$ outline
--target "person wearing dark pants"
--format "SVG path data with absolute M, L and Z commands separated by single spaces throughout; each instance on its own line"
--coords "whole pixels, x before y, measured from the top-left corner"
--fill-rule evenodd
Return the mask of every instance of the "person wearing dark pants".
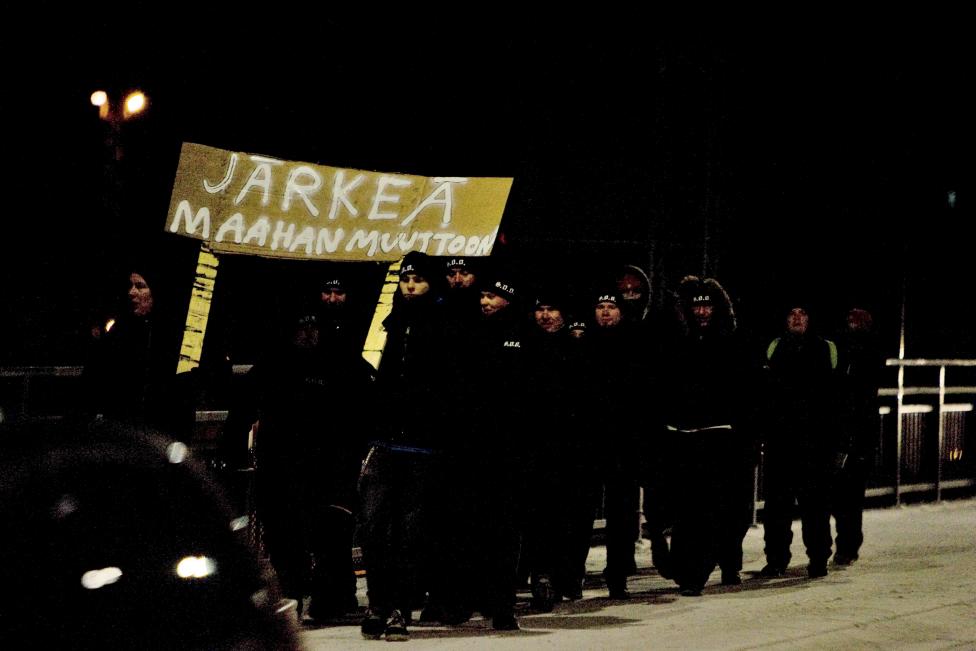
M 741 584 L 742 543 L 749 525 L 751 512 L 753 443 L 747 433 L 753 395 L 753 371 L 736 332 L 735 316 L 729 297 L 717 280 L 686 276 L 679 285 L 679 306 L 685 326 L 684 335 L 667 345 L 662 357 L 662 387 L 666 445 L 657 446 L 669 453 L 659 464 L 668 478 L 674 506 L 670 570 L 683 595 L 699 596 L 716 564 L 721 567 L 723 585 Z
M 845 399 L 845 418 L 849 435 L 849 455 L 846 463 L 836 479 L 831 502 L 831 510 L 836 522 L 836 548 L 833 561 L 839 565 L 849 565 L 858 559 L 863 539 L 862 521 L 867 476 L 878 445 L 879 421 L 877 397 L 883 360 L 875 337 L 871 312 L 855 306 L 847 313 L 846 328 L 840 338 Z
M 795 458 L 781 459 L 772 454 L 766 456 L 764 480 L 765 493 L 764 528 L 765 553 L 767 564 L 762 573 L 765 577 L 781 576 L 789 565 L 791 558 L 790 547 L 793 539 L 792 524 L 795 502 L 801 519 L 802 536 L 809 562 L 809 573 L 812 579 L 826 574 L 826 564 L 831 554 L 831 538 L 829 520 L 829 474 L 824 467 L 810 466 Z
M 634 324 L 624 320 L 621 297 L 615 289 L 598 293 L 593 304 L 594 326 L 583 339 L 587 353 L 585 372 L 585 384 L 589 393 L 585 411 L 587 430 L 602 436 L 596 454 L 598 471 L 604 483 L 607 547 L 607 564 L 603 573 L 611 599 L 628 599 L 627 577 L 636 572 L 634 543 L 639 533 L 639 474 L 641 465 L 642 435 L 646 429 L 654 429 L 645 421 L 655 413 L 646 411 L 647 396 L 653 395 L 648 343 Z M 620 416 L 628 410 L 640 410 L 643 422 Z
M 766 565 L 760 573 L 766 577 L 782 576 L 790 562 L 791 524 L 794 501 L 799 505 L 810 578 L 825 577 L 831 550 L 829 515 L 829 495 L 832 479 L 846 458 L 838 375 L 838 353 L 835 343 L 811 334 L 809 310 L 798 304 L 788 312 L 786 333 L 769 344 L 766 351 L 769 403 L 764 444 L 764 530 Z

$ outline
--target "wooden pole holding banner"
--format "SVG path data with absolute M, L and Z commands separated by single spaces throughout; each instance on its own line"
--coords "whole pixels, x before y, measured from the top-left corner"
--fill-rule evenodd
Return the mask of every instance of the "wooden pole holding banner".
M 368 333 L 363 348 L 362 355 L 374 368 L 378 370 L 388 336 L 382 326 L 383 322 L 392 311 L 393 299 L 399 283 L 399 272 L 401 261 L 395 261 L 389 265 L 386 278 L 380 293 Z
M 200 245 L 195 276 L 184 331 L 177 368 L 177 374 L 187 372 L 199 366 L 209 315 L 218 268 L 219 260 L 211 251 L 205 243 Z

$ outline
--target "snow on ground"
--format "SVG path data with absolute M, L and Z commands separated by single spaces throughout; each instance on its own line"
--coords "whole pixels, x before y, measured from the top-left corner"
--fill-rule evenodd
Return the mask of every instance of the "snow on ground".
M 734 588 L 722 587 L 716 570 L 702 597 L 683 597 L 651 568 L 646 546 L 638 555 L 639 575 L 630 579 L 629 587 L 634 596 L 630 602 L 609 602 L 599 576 L 605 559 L 605 547 L 593 547 L 587 563 L 590 574 L 582 602 L 562 602 L 553 613 L 532 615 L 520 610 L 521 632 L 496 633 L 479 617 L 460 628 L 411 626 L 410 648 L 451 649 L 661 649 L 976 649 L 976 499 L 869 511 L 865 513 L 865 540 L 860 560 L 848 568 L 831 567 L 826 579 L 808 580 L 799 522 L 794 522 L 793 562 L 785 578 L 766 580 L 754 575 L 764 564 L 761 526 L 750 530 L 745 541 L 744 585 Z M 304 630 L 303 639 L 308 649 L 375 649 L 386 641 L 364 641 L 353 618 L 348 625 Z

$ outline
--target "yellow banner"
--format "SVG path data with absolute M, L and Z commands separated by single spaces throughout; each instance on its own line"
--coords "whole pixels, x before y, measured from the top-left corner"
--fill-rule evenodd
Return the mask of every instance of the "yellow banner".
M 169 232 L 200 239 L 216 252 L 303 259 L 394 261 L 413 249 L 435 255 L 489 256 L 512 184 L 511 178 L 427 177 L 336 168 L 225 150 L 184 142 L 165 226 Z

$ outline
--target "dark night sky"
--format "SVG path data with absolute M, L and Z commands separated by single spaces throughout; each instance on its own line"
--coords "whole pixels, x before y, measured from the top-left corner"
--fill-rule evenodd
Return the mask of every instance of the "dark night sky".
M 120 53 L 142 36 L 102 21 L 100 47 L 85 45 L 79 29 L 70 39 L 41 33 L 30 48 L 2 53 L 15 70 L 0 107 L 7 130 L 7 193 L 3 265 L 5 350 L 0 361 L 56 361 L 73 357 L 72 333 L 104 302 L 104 280 L 115 259 L 153 251 L 185 269 L 196 244 L 161 234 L 181 141 L 337 166 L 430 175 L 513 176 L 516 183 L 502 224 L 512 253 L 524 261 L 554 260 L 574 270 L 604 258 L 649 265 L 660 287 L 672 285 L 684 274 L 706 272 L 722 279 L 755 331 L 772 328 L 773 312 L 798 293 L 820 305 L 832 319 L 852 298 L 868 302 L 882 317 L 888 350 L 894 345 L 903 274 L 909 274 L 910 355 L 976 354 L 976 342 L 960 313 L 939 312 L 971 283 L 973 101 L 972 48 L 946 34 L 880 39 L 779 37 L 718 42 L 655 41 L 623 17 L 578 19 L 560 27 L 503 14 L 457 20 L 414 14 L 381 21 L 365 16 L 345 16 L 264 30 L 277 37 L 245 36 L 196 21 L 166 32 L 128 59 Z M 125 157 L 117 168 L 119 209 L 106 208 L 105 129 L 87 99 L 96 86 L 118 92 L 137 84 L 151 97 L 148 113 L 122 130 Z M 955 210 L 945 204 L 948 190 L 958 192 Z

